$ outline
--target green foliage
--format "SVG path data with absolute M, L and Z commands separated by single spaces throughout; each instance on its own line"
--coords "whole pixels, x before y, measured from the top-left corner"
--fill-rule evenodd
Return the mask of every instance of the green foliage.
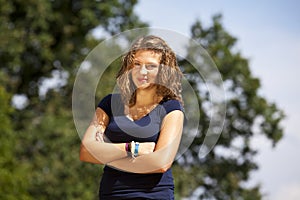
M 27 135 L 22 135 L 20 143 L 22 147 L 19 157 L 26 156 L 24 162 L 31 163 L 32 172 L 28 179 L 30 184 L 29 191 L 34 198 L 43 199 L 58 199 L 62 198 L 71 199 L 84 199 L 82 198 L 93 199 L 97 193 L 97 183 L 100 175 L 99 166 L 80 163 L 78 155 L 80 139 L 75 130 L 70 110 L 66 109 L 62 105 L 66 104 L 68 100 L 64 100 L 64 97 L 55 92 L 51 92 L 47 95 L 49 99 L 44 104 L 44 113 L 37 118 L 31 123 L 26 126 Z M 85 177 L 85 173 L 90 175 Z
M 13 130 L 13 126 L 10 117 L 15 111 L 9 106 L 11 97 L 0 84 L 0 122 L 1 120 L 0 127 L 1 132 L 0 137 L 0 190 L 0 199 L 14 200 L 16 196 L 22 199 L 30 199 L 30 197 L 26 190 L 28 186 L 27 178 L 28 170 L 28 166 L 25 165 L 16 160 L 16 155 L 17 135 L 14 134 Z

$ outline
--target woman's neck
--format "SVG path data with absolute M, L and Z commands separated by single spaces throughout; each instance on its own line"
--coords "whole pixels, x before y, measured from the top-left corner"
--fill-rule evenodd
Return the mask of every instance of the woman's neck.
M 135 106 L 139 107 L 143 106 L 147 106 L 152 105 L 158 103 L 158 98 L 156 94 L 156 87 L 150 87 L 152 88 L 142 89 L 137 89 L 136 94 L 136 101 Z

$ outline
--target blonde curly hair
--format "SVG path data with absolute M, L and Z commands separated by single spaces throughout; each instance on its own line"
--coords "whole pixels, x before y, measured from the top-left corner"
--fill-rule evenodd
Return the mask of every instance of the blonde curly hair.
M 122 61 L 121 67 L 116 77 L 118 86 L 123 100 L 126 105 L 132 106 L 135 104 L 136 96 L 136 88 L 132 80 L 131 75 L 131 70 L 133 66 L 136 53 L 140 50 L 148 50 L 152 51 L 161 55 L 160 65 L 158 73 L 155 84 L 157 85 L 156 95 L 163 97 L 163 100 L 173 99 L 177 99 L 183 104 L 181 93 L 182 87 L 181 85 L 182 73 L 178 65 L 175 53 L 172 50 L 164 40 L 157 36 L 149 35 L 137 39 L 132 45 L 128 52 L 123 56 Z

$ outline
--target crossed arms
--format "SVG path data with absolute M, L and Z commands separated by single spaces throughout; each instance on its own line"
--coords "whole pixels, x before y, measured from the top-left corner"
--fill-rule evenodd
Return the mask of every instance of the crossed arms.
M 97 131 L 103 133 L 109 121 L 109 117 L 107 115 L 101 108 L 97 108 L 93 121 L 85 132 L 80 149 L 80 160 L 86 162 L 98 164 L 105 164 L 119 170 L 136 173 L 162 173 L 168 170 L 172 164 L 177 152 L 181 138 L 183 126 L 183 118 L 184 120 L 183 112 L 179 110 L 175 110 L 167 114 L 163 119 L 159 137 L 157 143 L 150 142 L 140 143 L 139 156 L 135 158 L 128 157 L 125 148 L 125 143 L 108 143 L 104 142 L 102 136 L 97 135 Z

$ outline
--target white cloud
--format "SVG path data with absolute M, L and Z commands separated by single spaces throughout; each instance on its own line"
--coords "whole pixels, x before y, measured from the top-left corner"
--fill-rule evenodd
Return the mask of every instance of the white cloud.
M 255 162 L 259 163 L 259 170 L 253 173 L 251 178 L 250 185 L 253 185 L 257 183 L 262 183 L 262 191 L 267 195 L 265 199 L 268 200 L 274 200 L 278 195 L 276 192 L 287 186 L 291 184 L 291 183 L 300 185 L 300 173 L 299 171 L 300 167 L 299 150 L 300 142 L 297 138 L 290 134 L 284 137 L 277 145 L 275 149 L 272 149 L 271 144 L 265 137 L 260 136 L 256 136 L 251 142 L 252 146 L 259 150 L 259 154 L 255 158 Z M 282 198 L 285 200 L 289 200 L 288 198 Z
M 50 78 L 42 78 L 40 87 L 39 88 L 39 94 L 41 98 L 44 98 L 47 93 L 49 89 L 53 89 L 58 90 L 62 87 L 66 85 L 69 75 L 67 71 L 52 70 L 52 77 Z
M 291 183 L 289 184 L 284 186 L 278 190 L 274 196 L 275 196 L 275 199 L 273 200 L 299 200 L 300 198 L 300 183 Z
M 21 110 L 21 109 L 25 108 L 28 104 L 28 99 L 26 95 L 22 94 L 15 94 L 12 98 L 12 103 L 13 107 L 14 107 Z

